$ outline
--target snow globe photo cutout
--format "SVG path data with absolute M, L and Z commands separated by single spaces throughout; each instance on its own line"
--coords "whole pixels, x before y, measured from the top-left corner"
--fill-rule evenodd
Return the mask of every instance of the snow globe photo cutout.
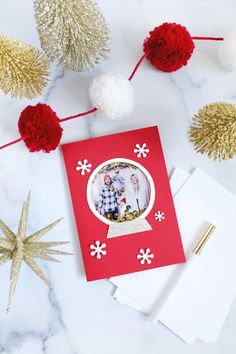
M 130 234 L 152 230 L 152 228 L 145 218 L 149 213 L 153 206 L 155 198 L 155 189 L 153 180 L 150 174 L 141 164 L 129 159 L 121 158 L 115 158 L 104 162 L 95 168 L 89 178 L 87 186 L 87 201 L 92 212 L 99 220 L 108 225 L 108 229 L 107 238 L 129 235 Z

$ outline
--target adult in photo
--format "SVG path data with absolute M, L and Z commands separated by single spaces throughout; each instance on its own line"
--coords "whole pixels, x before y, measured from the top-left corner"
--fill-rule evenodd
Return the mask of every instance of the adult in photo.
M 150 197 L 150 189 L 147 183 L 146 178 L 137 173 L 132 171 L 132 172 L 130 176 L 129 183 L 127 183 L 127 204 L 131 206 L 131 211 L 136 211 L 140 213 L 147 209 L 149 203 Z
M 115 220 L 117 219 L 118 211 L 118 195 L 116 190 L 113 184 L 112 179 L 109 174 L 105 174 L 104 177 L 104 185 L 101 189 L 99 194 L 99 198 L 98 209 L 99 209 L 101 214 L 103 213 L 106 218 L 111 220 Z

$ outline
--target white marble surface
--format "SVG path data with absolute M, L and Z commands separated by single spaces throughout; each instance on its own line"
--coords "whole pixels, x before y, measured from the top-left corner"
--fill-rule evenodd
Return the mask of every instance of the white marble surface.
M 9 264 L 0 267 L 1 290 L 0 301 L 0 354 L 110 354 L 131 353 L 142 354 L 166 353 L 193 354 L 197 353 L 232 354 L 236 349 L 235 333 L 236 327 L 236 303 L 234 303 L 218 341 L 214 346 L 198 341 L 190 348 L 162 325 L 155 326 L 144 316 L 115 302 L 112 297 L 113 287 L 107 280 L 87 283 L 85 279 L 70 198 L 60 150 L 50 154 L 29 154 L 22 143 L 0 153 L 0 215 L 12 228 L 16 228 L 22 202 L 28 190 L 32 190 L 29 233 L 61 216 L 66 220 L 48 235 L 48 239 L 63 239 L 72 241 L 66 248 L 74 253 L 73 257 L 63 258 L 63 264 L 41 265 L 55 287 L 50 292 L 25 265 L 22 269 L 12 308 L 9 314 L 5 313 L 9 280 Z M 105 120 L 97 114 L 90 117 L 68 122 L 65 126 L 63 142 L 67 142 L 125 130 L 158 124 L 160 130 L 168 171 L 177 166 L 187 170 L 197 167 L 202 168 L 231 191 L 236 194 L 236 158 L 230 162 L 216 163 L 196 154 L 188 141 L 187 132 L 192 116 L 202 104 L 219 100 L 228 100 L 236 103 L 236 72 L 228 73 L 220 67 L 216 53 L 218 42 L 196 43 L 196 50 L 187 67 L 173 74 L 166 74 L 155 71 L 146 61 L 133 81 L 136 99 L 135 113 L 125 120 L 113 122 Z M 195 2 L 187 0 L 140 0 L 114 1 L 100 0 L 100 4 L 111 27 L 112 47 L 108 58 L 91 73 L 71 74 L 52 66 L 50 84 L 38 101 L 49 103 L 61 118 L 90 108 L 87 88 L 93 76 L 108 69 L 127 76 L 142 52 L 142 42 L 149 30 L 165 21 L 174 21 L 186 25 L 192 35 L 222 35 L 235 25 L 236 2 L 232 0 L 200 0 Z M 0 2 L 0 33 L 20 39 L 39 47 L 39 42 L 33 18 L 32 0 L 9 0 Z M 19 113 L 30 101 L 13 99 L 0 95 L 0 144 L 18 137 L 17 122 Z

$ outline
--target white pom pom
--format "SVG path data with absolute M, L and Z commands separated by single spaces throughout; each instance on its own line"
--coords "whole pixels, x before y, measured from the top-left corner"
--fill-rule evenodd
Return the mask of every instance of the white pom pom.
M 112 73 L 106 73 L 94 78 L 89 88 L 89 95 L 92 103 L 97 109 L 101 111 L 104 116 L 110 119 L 120 119 L 132 113 L 134 106 L 134 95 L 133 88 L 130 81 L 126 78 L 120 74 L 116 75 Z
M 223 40 L 218 49 L 218 54 L 221 65 L 226 68 L 230 70 L 232 70 L 236 68 L 236 30 L 235 30 L 225 35 L 224 40 Z

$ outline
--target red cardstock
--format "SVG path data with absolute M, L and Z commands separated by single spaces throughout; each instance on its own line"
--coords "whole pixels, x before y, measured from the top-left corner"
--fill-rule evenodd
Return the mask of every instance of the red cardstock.
M 69 183 L 76 221 L 87 279 L 88 281 L 116 276 L 184 262 L 185 258 L 172 197 L 158 130 L 156 126 L 90 139 L 63 145 L 62 147 Z M 87 184 L 93 180 L 92 175 L 99 169 L 100 173 L 96 175 L 96 181 L 92 184 L 93 188 L 103 183 L 106 174 L 115 176 L 115 170 L 102 173 L 98 166 L 102 165 L 114 166 L 113 162 L 105 163 L 113 159 L 117 161 L 125 161 L 122 166 L 128 161 L 136 167 L 141 165 L 151 178 L 153 182 L 154 189 L 149 189 L 149 195 L 153 200 L 153 205 L 147 203 L 139 206 L 139 212 L 148 206 L 150 210 L 145 218 L 151 227 L 151 231 L 144 231 L 111 238 L 107 238 L 108 228 L 107 219 L 98 217 L 99 211 L 92 210 L 88 198 L 92 189 Z M 128 166 L 121 170 L 118 162 L 118 172 L 119 177 L 125 174 L 126 182 L 125 187 L 118 190 L 111 181 L 105 181 L 112 186 L 108 187 L 120 209 L 123 208 L 123 214 L 117 212 L 117 207 L 112 215 L 109 211 L 107 217 L 116 218 L 122 215 L 134 215 L 127 209 L 128 197 L 127 190 L 133 191 L 135 185 L 131 183 L 138 183 L 139 187 L 134 190 L 139 192 L 147 189 L 142 181 L 147 181 L 138 167 L 133 181 L 129 180 L 128 175 L 132 170 L 128 162 Z M 107 190 L 105 185 L 97 188 L 99 192 L 99 202 L 96 206 L 101 211 L 105 212 L 106 197 L 101 197 Z M 107 254 L 100 254 L 100 258 L 94 247 L 97 241 L 105 246 L 101 249 Z M 129 221 L 118 223 L 116 219 L 115 224 L 122 224 L 125 228 L 129 223 Z M 148 263 L 142 253 L 154 255 L 148 258 Z M 139 146 L 149 150 L 140 154 Z M 125 189 L 125 193 L 118 197 L 118 192 Z M 81 164 L 86 166 L 85 170 L 81 169 Z M 143 199 L 141 195 L 140 200 L 141 205 Z M 134 206 L 133 213 L 137 212 Z M 129 214 L 124 214 L 124 209 Z M 144 182 L 149 186 L 148 182 Z

